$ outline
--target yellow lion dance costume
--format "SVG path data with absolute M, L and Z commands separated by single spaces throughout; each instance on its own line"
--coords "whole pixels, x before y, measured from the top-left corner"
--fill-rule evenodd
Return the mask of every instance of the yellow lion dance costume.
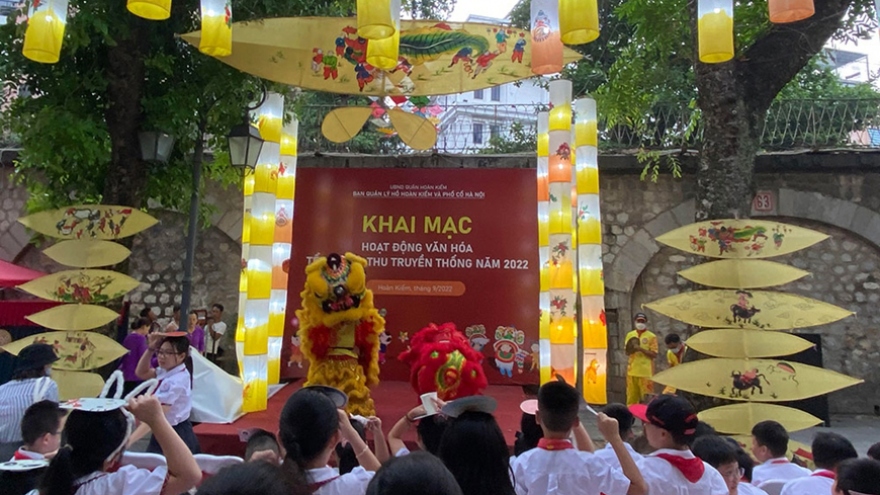
M 385 323 L 374 306 L 372 292 L 366 288 L 365 281 L 366 260 L 348 252 L 344 257 L 334 253 L 316 260 L 306 268 L 306 282 L 301 295 L 303 308 L 296 313 L 300 323 L 298 334 L 301 340 L 301 350 L 310 363 L 305 386 L 320 385 L 333 387 L 345 392 L 349 399 L 347 409 L 349 413 L 365 416 L 375 416 L 375 410 L 369 387 L 379 383 L 379 335 L 383 332 Z

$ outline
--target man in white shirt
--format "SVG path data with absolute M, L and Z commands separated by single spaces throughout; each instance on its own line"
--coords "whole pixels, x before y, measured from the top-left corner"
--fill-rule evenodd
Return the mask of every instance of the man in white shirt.
M 770 420 L 757 423 L 752 429 L 752 454 L 760 464 L 755 466 L 752 475 L 752 484 L 759 487 L 767 481 L 786 481 L 809 476 L 811 471 L 793 463 L 786 457 L 788 449 L 789 438 L 788 433 L 780 423 Z
M 831 493 L 835 478 L 837 466 L 845 460 L 857 458 L 858 454 L 851 442 L 839 434 L 828 432 L 820 432 L 814 437 L 811 448 L 814 462 L 817 468 L 810 476 L 795 479 L 787 482 L 779 495 L 827 495 Z
M 644 457 L 636 451 L 629 442 L 634 438 L 632 427 L 636 418 L 629 409 L 624 404 L 618 403 L 612 403 L 605 406 L 601 411 L 611 418 L 617 420 L 619 427 L 619 432 L 620 436 L 624 442 L 624 446 L 627 450 L 632 458 L 637 463 Z M 602 449 L 596 450 L 594 454 L 614 467 L 620 467 L 619 462 L 611 444 L 609 443 Z
M 649 488 L 650 495 L 729 495 L 729 490 L 721 474 L 713 467 L 694 456 L 688 446 L 693 439 L 699 421 L 692 405 L 685 399 L 672 395 L 661 395 L 652 400 L 646 409 L 630 408 L 634 415 L 643 421 L 645 434 L 650 446 L 658 450 L 640 460 L 638 466 Z
M 222 355 L 223 351 L 220 347 L 220 341 L 228 328 L 222 320 L 222 316 L 224 311 L 224 305 L 216 303 L 212 306 L 211 315 L 206 326 L 206 352 L 209 359 L 214 360 Z

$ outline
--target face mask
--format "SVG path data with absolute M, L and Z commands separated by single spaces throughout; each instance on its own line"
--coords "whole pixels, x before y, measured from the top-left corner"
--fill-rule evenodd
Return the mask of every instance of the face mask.
M 638 330 L 642 330 L 646 329 L 646 324 L 644 323 L 636 323 L 636 325 L 635 325 Z

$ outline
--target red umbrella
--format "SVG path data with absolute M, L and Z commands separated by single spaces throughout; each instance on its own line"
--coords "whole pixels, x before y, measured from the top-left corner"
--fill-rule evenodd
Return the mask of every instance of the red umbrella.
M 0 288 L 14 287 L 45 275 L 44 273 L 19 266 L 0 260 Z

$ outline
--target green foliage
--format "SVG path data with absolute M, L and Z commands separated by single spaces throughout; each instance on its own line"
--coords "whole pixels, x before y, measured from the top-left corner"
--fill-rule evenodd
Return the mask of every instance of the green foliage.
M 478 152 L 482 154 L 508 154 L 534 152 L 537 145 L 535 128 L 527 129 L 519 122 L 513 122 L 510 127 L 509 132 L 509 136 L 497 135 L 490 137 L 487 146 Z

